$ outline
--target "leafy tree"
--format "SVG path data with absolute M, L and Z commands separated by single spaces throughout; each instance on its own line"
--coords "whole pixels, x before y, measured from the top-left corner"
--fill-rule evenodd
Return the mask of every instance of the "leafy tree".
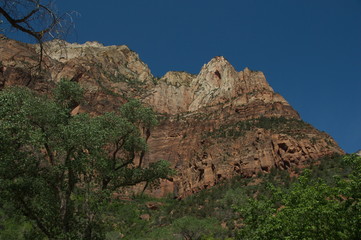
M 15 240 L 20 240 L 24 239 L 23 237 L 28 231 L 29 233 L 29 228 L 31 228 L 30 224 L 26 222 L 23 216 L 21 216 L 7 212 L 3 212 L 0 208 L 0 239 Z
M 45 235 L 51 239 L 103 239 L 101 212 L 104 205 L 111 197 L 113 193 L 120 192 L 123 187 L 131 186 L 141 182 L 153 183 L 172 174 L 168 162 L 159 161 L 144 167 L 139 164 L 135 165 L 135 161 L 147 150 L 147 145 L 141 130 L 149 131 L 157 122 L 154 113 L 148 108 L 142 107 L 138 101 L 131 101 L 123 105 L 119 113 L 107 113 L 103 115 L 92 117 L 88 114 L 70 115 L 71 108 L 79 99 L 80 88 L 73 82 L 61 81 L 58 87 L 54 92 L 55 100 L 36 94 L 25 88 L 10 88 L 0 91 L 0 203 L 6 203 L 17 209 L 25 216 Z
M 361 206 L 360 202 L 361 190 L 361 158 L 354 155 L 350 155 L 345 157 L 346 162 L 352 166 L 353 171 L 347 178 L 339 180 L 337 186 L 330 186 L 320 180 L 315 180 L 310 178 L 310 171 L 306 171 L 289 190 L 284 190 L 271 186 L 273 195 L 269 198 L 249 199 L 248 204 L 236 207 L 241 214 L 243 220 L 244 226 L 240 229 L 238 237 L 241 239 L 343 239 L 359 239 L 361 222 Z
M 355 154 L 351 154 L 344 157 L 345 163 L 351 167 L 352 171 L 348 176 L 348 178 L 342 179 L 339 181 L 338 188 L 339 194 L 343 200 L 341 202 L 344 215 L 345 227 L 345 232 L 349 239 L 359 239 L 361 235 L 361 172 L 361 157 Z
M 83 102 L 83 91 L 79 86 L 79 85 L 65 79 L 61 79 L 60 83 L 57 86 L 53 91 L 53 93 L 54 101 L 59 105 L 65 108 L 71 109 L 76 107 L 78 105 Z

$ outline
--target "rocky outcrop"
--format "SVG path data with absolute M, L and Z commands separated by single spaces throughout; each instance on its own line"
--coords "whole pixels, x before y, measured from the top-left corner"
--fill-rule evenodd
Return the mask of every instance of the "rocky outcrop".
M 123 77 L 130 79 L 136 79 L 143 82 L 152 78 L 150 71 L 146 64 L 140 61 L 138 54 L 132 51 L 126 45 L 116 46 L 108 46 L 106 47 L 97 42 L 87 42 L 84 44 L 70 43 L 60 40 L 56 40 L 45 43 L 45 47 L 47 56 L 64 64 L 62 71 L 56 75 L 56 80 L 64 77 L 69 78 L 74 78 L 74 72 L 68 70 L 78 66 L 88 66 L 84 69 L 89 70 L 89 67 L 98 67 L 104 72 L 108 72 L 102 74 L 108 74 L 115 79 Z
M 141 61 L 138 55 L 125 46 L 107 46 L 94 42 L 88 42 L 84 44 L 72 44 L 62 41 L 54 41 L 46 43 L 46 55 L 43 60 L 43 72 L 36 71 L 38 64 L 37 46 L 21 43 L 5 38 L 0 38 L 0 88 L 12 85 L 24 85 L 41 92 L 48 93 L 55 83 L 63 77 L 78 82 L 85 90 L 86 103 L 75 108 L 72 114 L 85 111 L 95 115 L 115 110 L 130 98 L 137 98 L 153 108 L 160 115 L 160 125 L 153 130 L 148 140 L 149 150 L 144 159 L 144 164 L 161 159 L 169 160 L 178 173 L 171 181 L 163 181 L 159 189 L 153 190 L 152 194 L 159 196 L 170 194 L 177 196 L 186 196 L 202 189 L 210 187 L 225 179 L 238 175 L 250 178 L 261 171 L 267 172 L 274 167 L 287 170 L 307 165 L 310 161 L 332 154 L 343 154 L 342 150 L 330 136 L 303 122 L 297 113 L 282 96 L 276 93 L 267 82 L 263 73 L 246 68 L 238 73 L 224 57 L 215 57 L 202 67 L 199 74 L 195 75 L 183 72 L 169 72 L 160 78 L 155 78 L 146 64 Z
M 183 72 L 169 72 L 157 82 L 157 84 L 153 89 L 153 93 L 143 100 L 161 113 L 174 114 L 180 114 L 186 112 L 194 112 L 207 107 L 233 104 L 234 107 L 242 108 L 244 106 L 253 102 L 261 101 L 267 104 L 272 104 L 277 102 L 288 107 L 289 105 L 286 100 L 281 96 L 273 91 L 267 82 L 262 72 L 255 72 L 245 68 L 242 72 L 237 72 L 231 64 L 223 57 L 215 57 L 209 63 L 204 65 L 198 75 L 193 75 Z
M 153 107 L 157 112 L 161 113 L 172 114 L 176 114 L 188 111 L 189 106 L 192 101 L 192 91 L 190 85 L 195 77 L 194 75 L 184 72 L 167 72 L 163 77 L 154 81 L 155 85 L 152 89 L 152 93 L 144 99 L 144 103 L 145 102 Z
M 173 182 L 163 182 L 164 187 L 171 190 L 178 196 L 186 196 L 202 189 L 210 187 L 225 179 L 240 175 L 247 177 L 256 176 L 257 172 L 268 172 L 274 167 L 287 170 L 305 167 L 312 161 L 325 156 L 337 153 L 342 154 L 341 150 L 330 136 L 317 130 L 310 125 L 298 119 L 274 118 L 262 118 L 255 120 L 242 120 L 236 121 L 232 119 L 220 118 L 216 116 L 196 116 L 192 115 L 186 118 L 165 120 L 159 127 L 154 130 L 149 142 L 150 150 L 146 157 L 147 161 L 154 159 L 165 159 L 172 162 L 179 175 L 174 178 Z

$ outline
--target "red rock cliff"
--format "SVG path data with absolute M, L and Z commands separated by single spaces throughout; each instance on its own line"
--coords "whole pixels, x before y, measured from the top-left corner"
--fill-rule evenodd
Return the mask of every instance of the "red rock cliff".
M 154 190 L 153 194 L 160 196 L 170 194 L 177 196 L 185 196 L 204 188 L 210 187 L 222 180 L 238 175 L 249 177 L 260 171 L 268 172 L 273 167 L 288 169 L 295 167 L 302 167 L 312 160 L 335 153 L 342 154 L 342 150 L 330 136 L 303 122 L 297 113 L 282 96 L 274 92 L 267 82 L 263 73 L 252 71 L 247 68 L 238 73 L 224 57 L 216 57 L 203 66 L 199 74 L 195 75 L 183 72 L 169 72 L 161 78 L 154 78 L 147 65 L 140 60 L 138 55 L 125 46 L 104 46 L 95 42 L 88 42 L 84 44 L 72 44 L 62 41 L 53 41 L 46 44 L 46 56 L 43 61 L 44 69 L 40 75 L 37 71 L 38 58 L 36 45 L 23 44 L 1 36 L 0 41 L 0 88 L 10 85 L 24 85 L 41 92 L 47 93 L 58 80 L 66 78 L 76 81 L 85 89 L 87 104 L 77 107 L 76 112 L 86 111 L 95 114 L 115 110 L 131 97 L 140 99 L 160 114 L 160 125 L 153 130 L 148 141 L 150 149 L 145 158 L 145 164 L 160 159 L 169 160 L 178 173 L 171 181 L 163 181 L 160 189 Z

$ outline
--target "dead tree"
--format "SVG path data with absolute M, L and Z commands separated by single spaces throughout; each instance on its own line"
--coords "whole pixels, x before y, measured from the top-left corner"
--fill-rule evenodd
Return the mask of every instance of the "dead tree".
M 39 56 L 39 69 L 41 70 L 44 52 L 44 46 L 43 44 L 45 40 L 60 38 L 65 35 L 72 26 L 73 26 L 72 15 L 68 13 L 63 14 L 59 14 L 56 10 L 54 3 L 50 0 L 0 0 L 0 21 L 2 20 L 3 24 L 7 23 L 11 28 L 27 34 L 36 40 L 40 47 Z

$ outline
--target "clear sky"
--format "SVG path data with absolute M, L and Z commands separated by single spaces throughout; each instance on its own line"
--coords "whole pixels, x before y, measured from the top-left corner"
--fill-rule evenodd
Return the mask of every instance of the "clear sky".
M 59 11 L 77 11 L 79 16 L 74 15 L 75 31 L 66 38 L 73 42 L 98 41 L 106 45 L 127 45 L 139 54 L 141 59 L 148 64 L 154 76 L 162 76 L 169 70 L 186 71 L 192 73 L 198 73 L 203 64 L 208 62 L 212 57 L 222 55 L 239 71 L 246 67 L 264 72 L 268 81 L 275 91 L 280 93 L 300 114 L 303 119 L 317 128 L 330 134 L 346 152 L 354 152 L 361 147 L 361 0 L 145 0 L 56 0 Z

